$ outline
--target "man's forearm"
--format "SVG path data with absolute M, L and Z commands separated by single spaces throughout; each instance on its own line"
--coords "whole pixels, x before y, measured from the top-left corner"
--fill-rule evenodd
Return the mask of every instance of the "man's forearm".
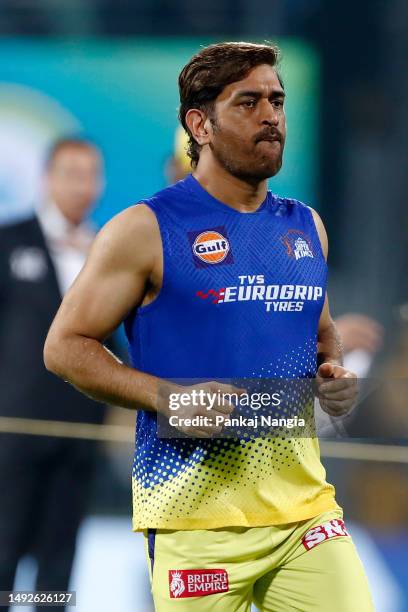
M 127 366 L 122 363 L 105 347 L 98 340 L 76 335 L 71 337 L 62 339 L 47 340 L 44 352 L 44 359 L 47 369 L 59 376 L 93 399 L 105 403 L 134 409 L 141 408 L 153 411 L 158 411 L 158 392 L 161 381 L 160 379 Z
M 343 348 L 340 336 L 337 330 L 335 323 L 332 320 L 331 324 L 322 329 L 319 329 L 318 338 L 318 364 L 328 362 L 339 365 L 342 365 L 343 361 Z

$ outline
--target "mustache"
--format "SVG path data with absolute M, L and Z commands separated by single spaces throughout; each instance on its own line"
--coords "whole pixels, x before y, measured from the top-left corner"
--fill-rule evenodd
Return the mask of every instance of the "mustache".
M 257 134 L 254 139 L 255 143 L 257 143 L 261 141 L 276 141 L 276 140 L 282 143 L 283 139 L 282 135 L 277 129 L 268 127 L 270 128 L 266 128 Z

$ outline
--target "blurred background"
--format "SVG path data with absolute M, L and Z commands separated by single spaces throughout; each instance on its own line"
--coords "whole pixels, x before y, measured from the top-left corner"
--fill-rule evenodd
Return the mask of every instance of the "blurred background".
M 398 391 L 377 397 L 380 429 L 395 413 L 403 424 L 402 434 L 381 439 L 376 429 L 370 440 L 358 419 L 348 427 L 349 437 L 342 451 L 335 451 L 344 441 L 322 444 L 323 461 L 334 484 L 369 577 L 378 612 L 408 612 L 408 566 L 406 562 L 408 501 L 406 448 L 408 357 L 408 232 L 406 152 L 408 137 L 408 4 L 403 0 L 330 0 L 209 0 L 201 5 L 181 0 L 5 0 L 0 5 L 0 266 L 0 368 L 7 372 L 8 347 L 18 341 L 12 333 L 11 313 L 24 313 L 9 297 L 29 303 L 38 283 L 46 278 L 42 252 L 59 283 L 48 309 L 51 317 L 64 290 L 60 272 L 63 258 L 86 253 L 86 238 L 119 211 L 157 191 L 186 171 L 182 141 L 177 133 L 178 73 L 199 46 L 222 40 L 275 41 L 282 49 L 281 71 L 287 94 L 288 135 L 282 172 L 270 182 L 270 188 L 280 195 L 297 198 L 318 209 L 329 233 L 329 286 L 332 312 L 338 320 L 349 363 L 362 377 L 398 378 Z M 132 534 L 130 481 L 132 448 L 128 433 L 135 419 L 131 411 L 100 408 L 102 416 L 84 422 L 105 421 L 107 438 L 118 432 L 119 442 L 82 441 L 80 457 L 71 470 L 73 482 L 92 454 L 92 465 L 83 484 L 83 502 L 71 534 L 77 540 L 76 555 L 64 565 L 77 596 L 77 612 L 152 610 L 141 534 Z M 53 221 L 41 244 L 33 240 L 33 214 L 56 197 L 55 182 L 62 172 L 83 184 L 83 216 L 80 220 L 81 235 L 65 249 L 56 246 Z M 0 459 L 18 483 L 19 474 L 9 454 L 35 437 L 42 461 L 63 452 L 27 425 L 25 434 L 6 433 L 10 417 L 53 418 L 52 414 L 15 412 L 0 398 Z M 15 588 L 32 588 L 39 565 L 35 554 L 19 543 Z M 60 138 L 73 138 L 89 143 L 87 160 L 56 158 L 49 166 L 49 148 Z M 127 358 L 122 334 L 112 340 L 118 353 Z M 357 450 L 370 441 L 381 445 L 373 454 Z M 30 309 L 33 317 L 47 308 L 36 299 Z M 35 340 L 40 346 L 48 321 L 47 314 Z M 339 437 L 339 429 L 328 424 L 328 436 Z M 33 323 L 29 321 L 25 340 L 28 346 Z M 57 389 L 45 401 L 59 402 Z

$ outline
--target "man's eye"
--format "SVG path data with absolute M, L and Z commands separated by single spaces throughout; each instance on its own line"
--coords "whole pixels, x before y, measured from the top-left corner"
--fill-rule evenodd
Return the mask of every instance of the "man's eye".
M 255 106 L 256 102 L 256 100 L 253 99 L 245 101 L 241 104 L 247 108 L 251 108 Z
M 273 102 L 273 106 L 274 104 L 275 108 L 283 108 L 283 101 L 281 100 L 276 100 L 274 101 Z

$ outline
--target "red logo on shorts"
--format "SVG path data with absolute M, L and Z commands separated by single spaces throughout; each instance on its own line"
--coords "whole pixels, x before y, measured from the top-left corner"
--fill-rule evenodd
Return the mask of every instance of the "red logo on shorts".
M 227 571 L 223 569 L 194 569 L 192 570 L 169 570 L 169 584 L 170 598 L 181 598 L 202 596 L 225 592 L 229 591 L 228 575 Z
M 311 529 L 302 537 L 302 542 L 306 550 L 310 550 L 314 547 L 326 540 L 336 537 L 343 536 L 350 536 L 346 528 L 343 520 L 339 519 L 334 519 Z

